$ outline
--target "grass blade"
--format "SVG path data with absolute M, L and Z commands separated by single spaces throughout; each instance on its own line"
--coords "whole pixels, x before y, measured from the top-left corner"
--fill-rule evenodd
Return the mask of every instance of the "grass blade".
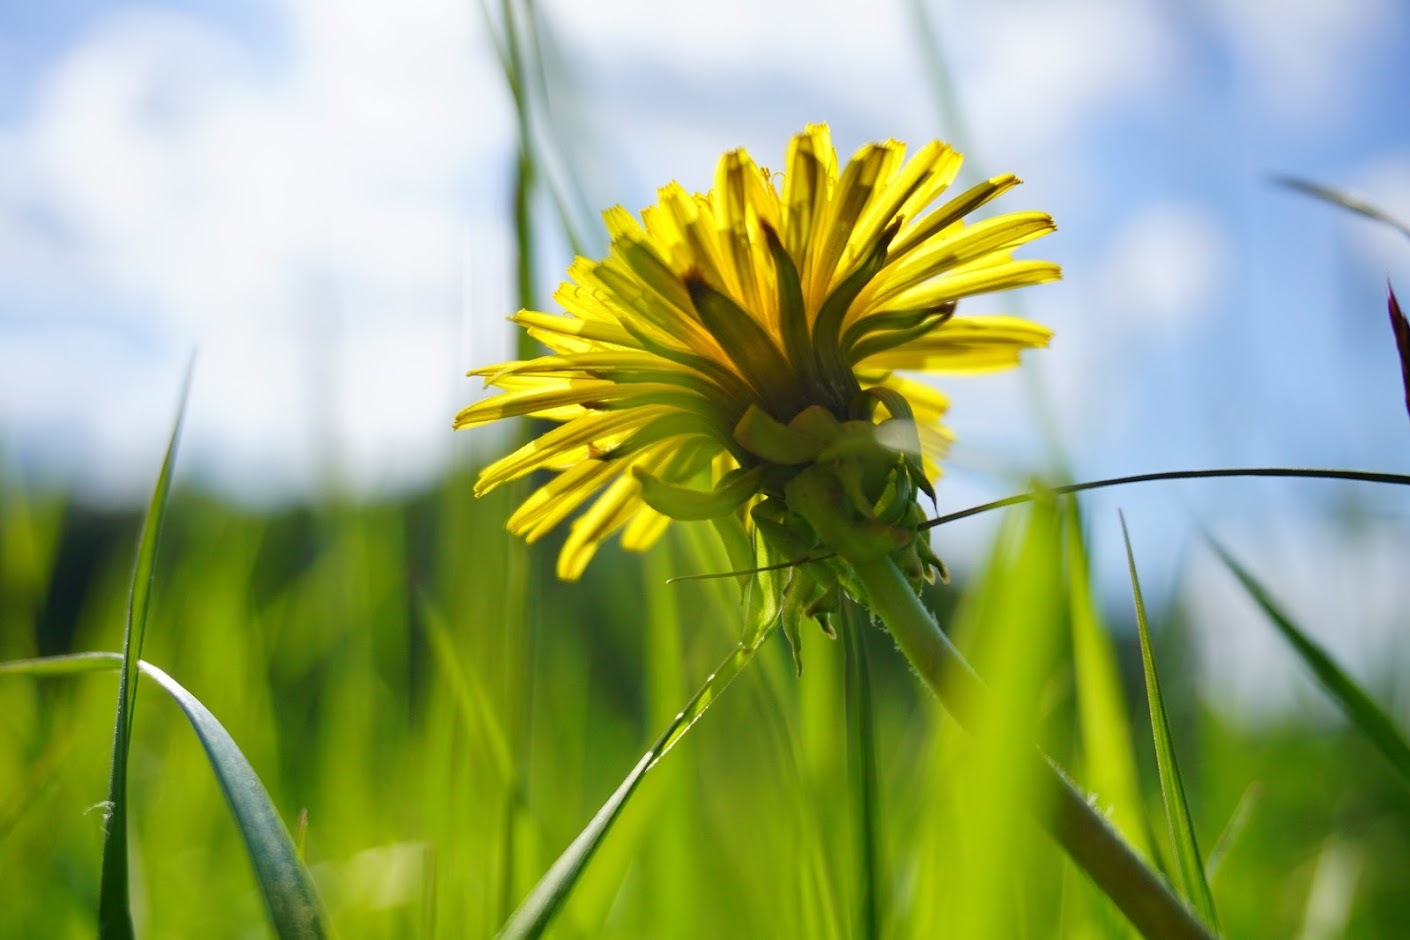
M 674 719 L 585 827 L 549 869 L 501 929 L 497 936 L 504 939 L 535 938 L 542 934 L 575 885 L 586 866 L 646 774 L 690 729 L 749 662 L 768 635 L 768 631 L 751 645 L 740 644 L 707 679 L 704 685 Z
M 1361 730 L 1399 773 L 1404 781 L 1410 785 L 1410 744 L 1387 713 L 1313 640 L 1289 618 L 1273 600 L 1268 591 L 1211 536 L 1206 535 L 1206 540 L 1223 562 L 1242 584 L 1303 662 L 1355 726 Z
M 1339 480 L 1410 486 L 1410 475 L 1402 474 L 1342 469 L 1269 467 L 1210 468 L 1144 473 L 1061 485 L 1014 495 L 939 516 L 919 524 L 922 530 L 936 527 L 988 512 L 1033 501 L 1105 488 L 1131 485 L 1140 483 L 1181 480 L 1231 478 L 1285 478 Z
M 1113 826 L 1141 856 L 1150 861 L 1155 860 L 1148 829 L 1121 679 L 1111 638 L 1102 625 L 1091 587 L 1087 552 L 1076 502 L 1069 500 L 1064 503 L 1064 528 L 1068 581 L 1069 615 L 1082 746 L 1088 789 L 1096 795 Z
M 1244 833 L 1262 795 L 1262 786 L 1256 780 L 1246 788 L 1229 820 L 1215 842 L 1208 856 L 1206 867 L 1207 877 L 1212 884 L 1217 877 L 1223 859 Z
M 127 769 L 136 696 L 136 676 L 144 639 L 156 552 L 168 497 L 175 458 L 190 386 L 192 364 L 188 366 L 182 389 L 177 416 L 139 538 L 127 612 L 115 723 L 113 750 L 107 800 L 108 815 L 103 848 L 98 920 L 100 936 L 125 940 L 134 936 L 130 905 L 129 890 L 127 820 Z
M 1410 238 L 1410 225 L 1386 212 L 1368 201 L 1341 190 L 1303 179 L 1289 176 L 1274 176 L 1271 181 L 1276 184 L 1342 208 L 1372 220 L 1390 226 Z
M 142 661 L 140 670 L 163 687 L 184 711 L 203 746 L 233 812 L 247 848 L 272 924 L 281 940 L 310 940 L 327 936 L 326 918 L 313 882 L 262 783 L 230 734 L 198 699 L 159 668 Z
M 470 734 L 481 743 L 490 756 L 493 767 L 504 781 L 513 781 L 515 772 L 513 756 L 501 717 L 477 670 L 464 668 L 456 651 L 449 627 L 441 610 L 424 592 L 417 595 L 418 608 L 425 626 L 434 660 L 449 682 L 453 698 Z
M 183 710 L 204 747 L 211 766 L 230 805 L 247 848 L 273 927 L 281 940 L 311 940 L 328 936 L 326 917 L 311 878 L 262 783 L 230 734 L 198 699 L 158 667 L 139 661 L 136 667 L 163 688 Z M 125 667 L 130 658 L 112 652 L 93 652 L 0 663 L 0 673 L 48 677 Z
M 1175 754 L 1172 737 L 1161 693 L 1152 650 L 1147 617 L 1126 522 L 1123 515 L 1121 520 L 1139 632 L 1151 722 L 1163 798 L 1180 881 L 1186 897 L 1206 923 L 1217 930 L 1217 919 Z

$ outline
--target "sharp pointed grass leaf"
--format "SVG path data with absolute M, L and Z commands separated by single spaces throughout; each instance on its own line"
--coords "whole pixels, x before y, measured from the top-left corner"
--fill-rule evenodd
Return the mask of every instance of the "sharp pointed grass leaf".
M 104 835 L 98 916 L 100 936 L 106 938 L 129 938 L 134 935 L 129 894 L 127 771 L 136 694 L 136 676 L 144 639 L 157 547 L 164 518 L 194 363 L 188 365 L 179 401 L 177 416 L 139 538 L 127 609 L 107 802 L 109 815 Z
M 1126 523 L 1123 515 L 1121 520 L 1139 632 L 1151 722 L 1163 799 L 1177 866 L 1178 881 L 1186 898 L 1205 922 L 1218 931 L 1217 918 L 1175 753 L 1151 646 L 1148 621 Z
M 1217 877 L 1223 859 L 1244 833 L 1262 795 L 1262 788 L 1256 780 L 1246 788 L 1229 820 L 1215 842 L 1206 862 L 1206 872 L 1211 885 Z
M 516 940 L 541 936 L 576 884 L 594 854 L 649 770 L 690 730 L 753 657 L 770 630 L 751 644 L 741 644 L 728 656 L 637 763 L 586 826 L 547 871 L 497 934 L 503 940 Z
M 1349 676 L 1307 633 L 1296 625 L 1276 603 L 1263 585 L 1210 536 L 1206 535 L 1206 541 L 1253 598 L 1294 651 L 1353 724 L 1361 730 L 1399 773 L 1403 781 L 1410 785 L 1410 744 L 1391 718 L 1354 679 Z
M 1070 626 L 1081 737 L 1087 786 L 1112 824 L 1147 861 L 1156 859 L 1151 845 L 1124 696 L 1113 643 L 1101 620 L 1090 583 L 1088 554 L 1075 501 L 1065 499 L 1063 516 Z
M 275 933 L 282 940 L 314 940 L 329 936 L 326 916 L 312 879 L 260 779 L 226 729 L 197 698 L 157 666 L 139 660 L 136 667 L 165 690 L 183 710 L 202 745 L 234 815 L 244 841 Z M 125 667 L 128 658 L 113 652 L 93 652 L 0 663 L 0 673 L 41 677 L 68 675 Z
M 107 672 L 119 667 L 123 656 L 119 653 L 105 652 L 85 652 L 0 662 L 0 675 L 22 675 L 36 678 L 65 677 L 91 672 Z
M 454 642 L 441 609 L 422 591 L 416 598 L 430 640 L 433 657 L 449 681 L 453 697 L 470 733 L 483 742 L 501 779 L 507 781 L 514 777 L 513 756 L 500 714 L 478 672 L 472 668 L 465 668 L 456 652 Z

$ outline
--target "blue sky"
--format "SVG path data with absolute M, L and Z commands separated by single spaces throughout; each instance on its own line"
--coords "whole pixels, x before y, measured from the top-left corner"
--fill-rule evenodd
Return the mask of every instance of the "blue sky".
M 569 165 L 589 207 L 644 207 L 667 179 L 704 189 L 720 151 L 743 144 L 768 166 L 806 121 L 828 120 L 844 153 L 873 138 L 949 139 L 969 154 L 974 174 L 1014 170 L 1027 181 L 1001 208 L 1051 211 L 1061 230 L 1027 252 L 1064 263 L 1064 283 L 973 303 L 970 312 L 1017 311 L 1054 326 L 1058 338 L 1020 374 L 949 381 L 959 442 L 941 494 L 944 509 L 1000 494 L 1046 461 L 1038 410 L 1051 415 L 1062 450 L 1079 477 L 1179 467 L 1266 463 L 1404 468 L 1410 439 L 1383 303 L 1387 276 L 1410 297 L 1410 243 L 1267 183 L 1268 173 L 1291 173 L 1350 188 L 1410 218 L 1410 8 L 1394 0 L 1082 0 L 925 3 L 808 3 L 672 5 L 630 0 L 557 2 L 541 7 L 562 64 L 551 91 Z M 0 454 L 42 478 L 74 484 L 90 499 L 133 501 L 151 484 L 188 353 L 201 356 L 187 427 L 186 474 L 255 504 L 300 497 L 328 480 L 357 492 L 396 490 L 432 479 L 451 461 L 500 447 L 493 433 L 450 435 L 450 416 L 478 392 L 464 369 L 509 355 L 512 300 L 507 202 L 514 126 L 479 10 L 470 0 L 122 3 L 67 0 L 0 6 Z M 1102 580 L 1119 591 L 1113 507 L 1123 505 L 1155 587 L 1197 583 L 1190 519 L 1210 524 L 1302 604 L 1368 669 L 1396 638 L 1396 577 L 1366 574 L 1385 553 L 1405 555 L 1406 500 L 1398 495 L 1322 484 L 1193 484 L 1092 500 Z M 1212 630 L 1210 670 L 1262 660 L 1261 647 L 1218 646 L 1255 631 Z M 982 523 L 941 535 L 941 549 L 964 565 L 992 530 Z M 923 19 L 941 48 L 953 104 L 942 102 L 918 37 Z M 559 241 L 544 240 L 544 295 L 568 260 Z M 1212 570 L 1190 597 L 1237 611 Z M 1328 556 L 1371 559 L 1330 584 L 1322 575 Z M 1338 521 L 1350 510 L 1368 520 L 1358 536 Z

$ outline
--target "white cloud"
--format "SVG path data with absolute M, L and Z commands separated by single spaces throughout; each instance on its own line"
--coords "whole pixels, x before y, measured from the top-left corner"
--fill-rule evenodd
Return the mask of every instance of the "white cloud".
M 961 97 L 989 151 L 1037 153 L 1057 140 L 1075 138 L 1074 130 L 1114 103 L 1131 102 L 1160 89 L 1181 59 L 1164 11 L 1157 3 L 1122 0 L 1077 0 L 1060 4 L 1021 0 L 956 9 L 949 20 L 973 38 L 968 42 L 956 35 L 945 47 L 956 56 Z M 966 21 L 960 9 L 973 16 Z
M 1108 325 L 1142 331 L 1153 325 L 1168 329 L 1183 329 L 1209 312 L 1227 273 L 1227 259 L 1232 256 L 1232 246 L 1221 225 L 1210 212 L 1189 203 L 1152 203 L 1140 209 L 1113 236 L 1108 254 L 1099 266 L 1103 308 L 1114 315 Z
M 160 10 L 120 11 L 99 22 L 43 75 L 29 119 L 0 130 L 0 269 L 1 335 L 23 332 L 31 369 L 0 373 L 5 425 L 20 439 L 67 437 L 56 449 L 103 468 L 111 487 L 140 493 L 150 480 L 150 461 L 135 442 L 164 434 L 175 389 L 170 377 L 191 347 L 201 351 L 188 436 L 197 460 L 237 490 L 304 489 L 318 478 L 323 444 L 356 459 L 358 480 L 404 481 L 433 471 L 455 407 L 446 390 L 463 369 L 453 324 L 466 308 L 476 335 L 503 335 L 506 215 L 498 204 L 511 137 L 500 81 L 471 6 L 444 0 L 386 7 L 309 2 L 292 8 L 288 63 L 260 70 L 218 27 L 196 18 Z M 475 266 L 474 291 L 462 298 L 462 268 Z M 404 409 L 399 421 L 388 420 L 388 402 Z M 55 408 L 70 420 L 52 423 Z
M 1365 61 L 1369 55 L 1403 55 L 1403 44 L 1386 40 L 1404 33 L 1404 7 L 1388 0 L 1203 0 L 1209 16 L 1235 54 L 1235 75 L 1248 83 L 1258 106 L 1288 126 L 1303 128 L 1323 127 L 1350 112 L 1364 99 Z

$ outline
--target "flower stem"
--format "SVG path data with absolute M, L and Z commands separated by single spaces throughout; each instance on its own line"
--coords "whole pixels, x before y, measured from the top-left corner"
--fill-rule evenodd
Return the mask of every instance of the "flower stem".
M 843 610 L 846 670 L 845 681 L 849 762 L 851 766 L 852 790 L 855 795 L 854 814 L 858 884 L 856 935 L 860 940 L 874 940 L 881 936 L 881 914 L 877 886 L 880 880 L 881 862 L 877 844 L 877 771 L 875 759 L 873 696 L 864 634 L 869 620 L 859 605 L 847 600 Z
M 1106 822 L 1056 765 L 1035 749 L 1027 772 L 1038 788 L 1038 805 L 1046 808 L 1039 821 L 1145 937 L 1210 940 L 1212 933 Z M 851 562 L 857 579 L 866 594 L 871 611 L 882 620 L 916 672 L 963 727 L 973 728 L 973 709 L 988 692 L 962 655 L 942 631 L 894 563 L 887 557 Z

